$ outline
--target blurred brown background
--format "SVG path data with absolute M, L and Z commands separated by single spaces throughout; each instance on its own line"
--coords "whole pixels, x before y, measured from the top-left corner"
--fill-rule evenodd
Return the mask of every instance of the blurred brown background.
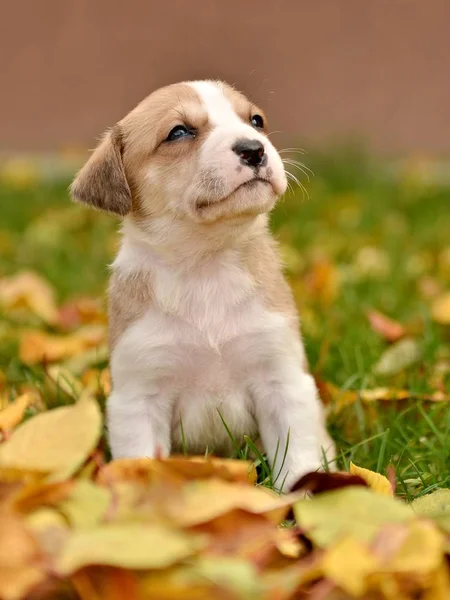
M 368 140 L 372 148 L 383 153 L 420 153 L 439 156 L 450 154 L 450 0 L 261 0 L 255 3 L 238 0 L 22 0 L 2 2 L 0 46 L 1 83 L 0 104 L 0 151 L 49 151 L 70 147 L 91 147 L 102 130 L 113 123 L 154 88 L 174 81 L 196 78 L 222 78 L 234 84 L 268 109 L 270 127 L 306 144 L 356 136 Z

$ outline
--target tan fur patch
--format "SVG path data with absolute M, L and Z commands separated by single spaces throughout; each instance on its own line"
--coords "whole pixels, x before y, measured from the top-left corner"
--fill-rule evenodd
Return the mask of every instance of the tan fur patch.
M 131 210 L 131 192 L 126 178 L 122 160 L 122 134 L 120 127 L 116 126 L 106 133 L 103 139 L 90 158 L 77 175 L 70 189 L 73 199 L 98 209 L 123 216 Z
M 126 275 L 116 270 L 111 277 L 108 291 L 109 301 L 108 309 L 109 315 L 109 342 L 110 352 L 112 352 L 117 342 L 126 329 L 141 317 L 151 305 L 152 299 L 151 283 L 146 275 L 141 272 L 137 272 L 130 275 Z

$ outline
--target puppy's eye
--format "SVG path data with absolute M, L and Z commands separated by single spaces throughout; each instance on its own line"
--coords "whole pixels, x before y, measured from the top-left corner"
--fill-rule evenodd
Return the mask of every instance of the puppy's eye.
M 251 125 L 257 129 L 263 129 L 264 127 L 264 121 L 260 114 L 256 114 L 251 117 Z
M 194 131 L 187 128 L 186 126 L 182 125 L 176 125 L 170 132 L 166 139 L 166 141 L 173 141 L 178 140 L 187 136 L 194 136 L 195 132 Z

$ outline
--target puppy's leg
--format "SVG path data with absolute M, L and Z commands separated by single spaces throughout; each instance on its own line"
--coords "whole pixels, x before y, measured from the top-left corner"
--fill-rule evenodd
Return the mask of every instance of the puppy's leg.
M 107 402 L 107 421 L 109 441 L 113 458 L 122 458 L 168 456 L 171 448 L 171 430 L 172 408 L 170 399 L 156 390 L 151 390 L 147 385 L 145 390 L 133 385 L 114 390 Z
M 295 482 L 306 473 L 320 469 L 321 465 L 324 426 L 322 410 L 314 380 L 310 375 L 305 373 L 295 364 L 285 364 L 270 374 L 266 372 L 254 391 L 255 395 L 255 408 L 261 439 L 272 469 L 275 487 L 287 492 Z

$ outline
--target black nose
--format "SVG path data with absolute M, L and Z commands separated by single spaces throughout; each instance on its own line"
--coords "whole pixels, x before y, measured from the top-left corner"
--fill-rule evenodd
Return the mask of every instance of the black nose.
M 263 144 L 259 140 L 241 139 L 236 142 L 232 149 L 240 158 L 243 163 L 249 166 L 254 167 L 260 166 L 265 157 L 264 148 Z

